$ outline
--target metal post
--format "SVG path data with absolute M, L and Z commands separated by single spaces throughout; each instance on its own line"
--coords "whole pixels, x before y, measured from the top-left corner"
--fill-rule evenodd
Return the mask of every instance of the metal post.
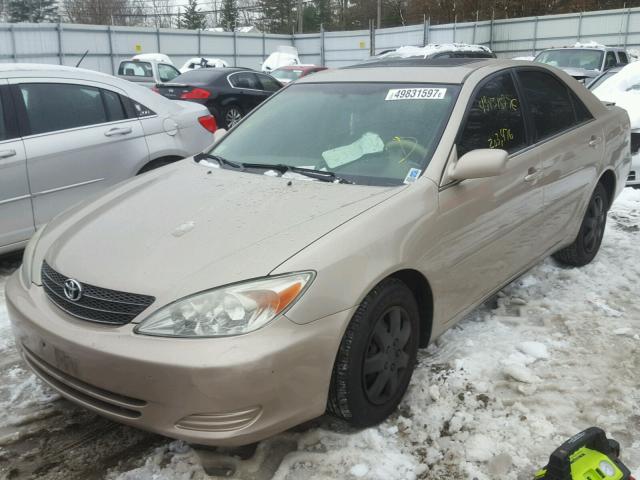
M 266 60 L 266 35 L 263 31 L 262 33 L 262 59 L 263 61 Z
M 58 50 L 59 64 L 62 65 L 64 64 L 64 56 L 62 38 L 62 25 L 61 23 L 57 23 L 56 30 L 57 30 L 58 44 Z
M 538 22 L 539 20 L 537 15 L 535 18 L 534 27 L 533 42 L 532 51 L 532 55 L 535 56 L 536 55 L 537 45 L 538 26 Z
M 298 32 L 296 33 L 303 33 L 303 1 L 301 0 L 297 0 L 298 18 Z
M 425 45 L 427 45 L 429 43 L 430 39 L 430 15 L 427 20 L 426 35 L 426 41 Z
M 476 42 L 477 27 L 479 15 L 479 11 L 477 9 L 476 14 L 476 20 L 474 24 L 472 43 L 473 44 L 477 43 Z
M 233 53 L 234 63 L 234 67 L 237 66 L 237 33 L 234 27 L 233 36 Z
M 15 36 L 14 28 L 14 24 L 10 24 L 9 28 L 11 41 L 11 49 L 12 53 L 11 55 L 14 63 L 18 62 L 17 61 L 17 54 Z
M 161 45 L 160 34 L 160 30 L 158 26 L 156 29 L 157 51 L 159 54 L 161 51 Z
M 375 27 L 374 20 L 370 18 L 369 23 L 370 43 L 370 54 L 371 56 L 375 55 Z
M 381 20 L 382 4 L 382 0 L 377 0 L 377 28 L 380 29 L 381 27 Z
M 453 35 L 453 43 L 456 43 L 456 37 L 457 19 L 457 13 L 454 17 Z
M 624 45 L 625 49 L 627 47 L 629 31 L 630 20 L 631 10 L 629 7 L 627 11 L 626 26 L 624 40 Z
M 582 25 L 582 18 L 583 14 L 582 10 L 579 14 L 578 28 L 577 35 L 577 42 L 580 42 L 581 37 Z
M 107 30 L 108 36 L 109 49 L 109 53 L 111 68 L 112 75 L 115 75 L 114 53 L 113 51 L 112 26 L 108 26 Z
M 426 14 L 423 14 L 423 46 L 426 46 L 427 44 L 427 25 Z
M 198 52 L 198 56 L 200 57 L 202 56 L 201 45 L 201 29 L 198 29 L 197 32 L 197 36 Z
M 492 52 L 494 48 L 493 45 L 493 36 L 494 24 L 495 14 L 495 10 L 492 10 L 492 14 L 490 26 L 490 40 L 489 38 L 490 48 Z
M 325 66 L 325 33 L 323 24 L 321 24 L 320 27 L 320 48 L 321 66 Z

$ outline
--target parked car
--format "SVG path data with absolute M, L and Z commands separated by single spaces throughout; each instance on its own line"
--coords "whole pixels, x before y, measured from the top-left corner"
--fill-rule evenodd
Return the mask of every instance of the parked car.
M 271 75 L 282 84 L 287 84 L 302 77 L 327 69 L 328 68 L 314 65 L 300 65 L 298 66 L 289 66 L 281 67 L 271 72 Z
M 191 70 L 202 68 L 224 68 L 229 67 L 228 63 L 220 58 L 215 58 L 195 57 L 186 61 L 180 69 L 180 73 L 185 73 Z
M 625 185 L 636 187 L 640 187 L 640 63 L 635 62 L 622 67 L 615 67 L 608 70 L 595 79 L 588 87 L 600 100 L 606 103 L 612 103 L 626 110 L 630 118 L 631 129 L 630 140 L 630 145 L 632 156 L 631 168 Z
M 553 48 L 544 50 L 535 57 L 534 61 L 560 68 L 576 79 L 587 84 L 601 73 L 615 66 L 628 64 L 629 60 L 625 49 L 617 47 L 608 47 L 594 43 L 582 44 L 578 43 L 571 47 Z
M 251 443 L 328 412 L 359 428 L 374 425 L 393 413 L 409 385 L 419 346 L 425 346 L 508 283 L 551 254 L 564 264 L 581 267 L 594 259 L 600 246 L 609 207 L 623 187 L 629 166 L 629 119 L 625 110 L 604 104 L 563 72 L 541 65 L 499 60 L 447 59 L 440 65 L 340 69 L 301 79 L 275 95 L 224 137 L 219 129 L 213 148 L 193 161 L 180 162 L 122 184 L 97 199 L 67 211 L 37 233 L 26 249 L 22 267 L 7 282 L 7 306 L 18 346 L 32 371 L 65 397 L 114 420 L 198 444 L 231 445 Z
M 282 84 L 269 75 L 242 68 L 218 68 L 214 69 L 200 69 L 189 71 L 175 78 L 173 82 L 156 85 L 155 91 L 167 98 L 174 100 L 186 100 L 205 105 L 215 118 L 218 125 L 225 128 L 230 128 L 237 124 L 244 116 L 275 92 L 282 88 Z
M 151 88 L 157 84 L 169 82 L 179 76 L 180 72 L 174 65 L 153 56 L 140 58 L 135 58 L 121 61 L 118 67 L 118 76 L 124 79 L 146 87 Z
M 283 66 L 300 65 L 301 63 L 298 54 L 297 48 L 290 46 L 279 46 L 276 51 L 271 53 L 263 63 L 261 68 L 262 72 L 269 73 Z
M 375 55 L 366 60 L 363 64 L 378 63 L 383 62 L 390 65 L 399 60 L 415 58 L 420 58 L 426 60 L 441 60 L 451 58 L 496 58 L 495 54 L 487 47 L 483 45 L 478 45 L 458 43 L 445 43 L 441 44 L 429 44 L 422 46 L 405 46 L 390 50 L 386 50 Z
M 197 153 L 210 145 L 213 139 L 214 121 L 205 108 L 185 102 L 170 102 L 144 88 L 109 75 L 76 68 L 31 64 L 0 64 L 0 192 L 0 253 L 22 248 L 37 228 L 68 207 L 134 175 Z

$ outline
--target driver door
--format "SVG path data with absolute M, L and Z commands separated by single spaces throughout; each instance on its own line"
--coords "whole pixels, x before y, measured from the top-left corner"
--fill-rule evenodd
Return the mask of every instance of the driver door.
M 538 259 L 543 252 L 538 236 L 543 222 L 543 193 L 540 183 L 540 161 L 535 148 L 529 148 L 526 119 L 511 71 L 504 71 L 487 78 L 476 90 L 471 100 L 466 117 L 459 132 L 454 153 L 448 162 L 453 162 L 465 153 L 479 148 L 497 148 L 506 150 L 509 154 L 505 172 L 499 176 L 458 181 L 450 181 L 445 173 L 439 193 L 439 231 L 446 232 L 439 241 L 440 260 L 437 272 L 431 272 L 429 278 L 438 279 L 433 296 L 440 299 L 435 315 L 453 319 L 498 289 Z

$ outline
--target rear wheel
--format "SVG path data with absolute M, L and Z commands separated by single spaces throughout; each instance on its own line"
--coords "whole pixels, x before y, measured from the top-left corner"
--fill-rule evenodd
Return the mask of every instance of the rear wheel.
M 557 252 L 553 255 L 555 259 L 564 264 L 572 266 L 582 266 L 591 262 L 598 252 L 602 241 L 605 229 L 609 202 L 606 190 L 602 184 L 598 183 L 590 200 L 578 234 L 573 243 L 567 247 Z
M 224 111 L 223 118 L 226 128 L 228 129 L 232 127 L 238 123 L 243 117 L 243 113 L 241 109 L 238 105 L 233 104 L 227 107 L 226 107 Z
M 401 280 L 390 278 L 377 285 L 362 302 L 347 328 L 340 346 L 333 371 L 327 408 L 328 412 L 358 427 L 372 426 L 386 419 L 397 407 L 406 391 L 415 365 L 418 346 L 419 313 L 417 303 L 410 289 Z

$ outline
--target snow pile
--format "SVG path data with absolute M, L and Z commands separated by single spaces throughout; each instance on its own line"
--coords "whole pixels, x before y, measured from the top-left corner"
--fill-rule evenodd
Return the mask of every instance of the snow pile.
M 590 41 L 588 42 L 576 42 L 573 46 L 573 48 L 587 48 L 604 49 L 607 47 L 594 41 Z
M 612 102 L 628 111 L 631 122 L 631 129 L 640 128 L 640 62 L 633 62 L 624 67 L 621 71 L 607 79 L 592 91 L 601 101 Z
M 421 57 L 426 58 L 430 55 L 441 52 L 464 51 L 486 52 L 491 53 L 490 49 L 484 46 L 459 43 L 452 43 L 450 44 L 429 44 L 423 47 L 411 46 L 402 46 L 393 51 L 380 55 L 379 58 L 399 58 Z

